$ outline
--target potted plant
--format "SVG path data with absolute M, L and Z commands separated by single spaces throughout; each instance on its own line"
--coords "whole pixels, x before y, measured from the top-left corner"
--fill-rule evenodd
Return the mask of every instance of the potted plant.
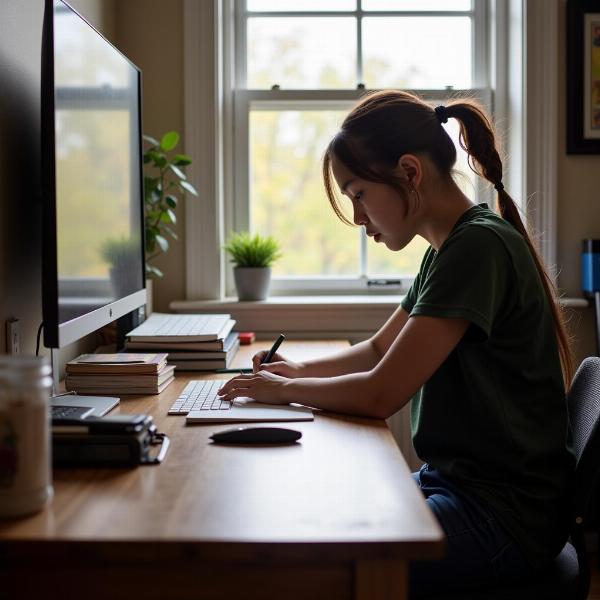
M 232 233 L 227 243 L 224 247 L 234 265 L 234 278 L 239 301 L 258 300 L 263 300 L 267 297 L 270 283 L 271 271 L 271 266 L 281 255 L 279 243 L 271 236 L 252 235 L 247 232 Z
M 103 259 L 109 266 L 109 274 L 113 291 L 116 297 L 121 297 L 131 291 L 131 274 L 138 270 L 140 251 L 140 242 L 139 237 L 133 238 L 123 236 L 106 239 L 100 247 L 100 253 Z
M 145 234 L 147 306 L 148 315 L 152 312 L 152 279 L 163 277 L 163 272 L 151 263 L 155 258 L 169 249 L 169 238 L 177 240 L 178 236 L 171 226 L 176 224 L 176 210 L 180 197 L 186 192 L 194 196 L 198 196 L 196 189 L 187 179 L 185 168 L 193 162 L 189 155 L 173 152 L 179 142 L 180 137 L 177 132 L 171 131 L 164 134 L 159 141 L 151 136 L 143 135 L 145 142 L 149 144 L 143 155 L 144 168 Z
M 181 195 L 186 192 L 194 196 L 198 196 L 198 192 L 187 179 L 185 168 L 192 163 L 192 159 L 187 155 L 179 153 L 172 154 L 179 141 L 180 137 L 178 133 L 172 130 L 163 135 L 160 141 L 150 136 L 144 135 L 144 140 L 150 145 L 144 153 L 143 160 L 145 166 L 144 187 L 145 213 L 145 226 L 146 272 L 149 277 L 163 277 L 162 271 L 150 263 L 159 255 L 167 251 L 169 247 L 169 238 L 177 241 L 178 237 L 171 225 L 176 224 L 176 216 L 175 212 Z

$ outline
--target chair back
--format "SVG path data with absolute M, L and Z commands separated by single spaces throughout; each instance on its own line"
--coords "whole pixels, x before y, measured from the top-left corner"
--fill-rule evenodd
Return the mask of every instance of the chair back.
M 588 357 L 582 362 L 575 375 L 568 396 L 568 407 L 573 439 L 573 446 L 578 464 L 582 459 L 585 449 L 597 426 L 600 415 L 600 357 Z
M 580 570 L 578 598 L 586 598 L 589 588 L 590 577 L 584 537 L 584 523 L 590 511 L 590 502 L 596 490 L 600 472 L 600 357 L 588 357 L 581 363 L 575 375 L 567 398 L 572 444 L 576 458 L 574 510 L 574 518 L 571 531 L 571 541 L 577 553 Z

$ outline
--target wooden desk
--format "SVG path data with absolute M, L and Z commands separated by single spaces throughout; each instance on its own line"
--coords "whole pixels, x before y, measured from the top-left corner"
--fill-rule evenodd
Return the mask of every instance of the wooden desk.
M 292 424 L 304 433 L 300 444 L 276 447 L 240 447 L 212 445 L 209 434 L 232 425 L 186 425 L 183 417 L 167 416 L 168 408 L 191 376 L 198 378 L 202 373 L 180 375 L 160 396 L 124 398 L 118 410 L 123 413 L 144 412 L 152 414 L 160 430 L 171 436 L 171 447 L 163 464 L 132 469 L 56 470 L 54 477 L 55 499 L 44 511 L 24 519 L 0 521 L 0 598 L 164 599 L 169 598 L 351 599 L 405 599 L 407 579 L 406 563 L 411 559 L 441 556 L 443 547 L 442 533 L 427 508 L 384 421 L 318 414 L 314 421 Z M 316 356 L 344 346 L 345 342 L 289 342 L 284 347 L 289 357 Z M 247 365 L 254 350 L 271 345 L 266 342 L 242 348 L 235 364 Z

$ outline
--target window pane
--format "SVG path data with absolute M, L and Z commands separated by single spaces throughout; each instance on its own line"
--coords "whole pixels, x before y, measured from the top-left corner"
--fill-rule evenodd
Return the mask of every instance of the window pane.
M 273 267 L 274 276 L 291 275 L 357 275 L 359 262 L 359 229 L 346 226 L 337 219 L 326 198 L 321 173 L 321 161 L 324 150 L 332 136 L 337 132 L 346 112 L 330 111 L 250 111 L 250 207 L 252 231 L 276 237 L 282 244 L 283 256 Z
M 363 19 L 364 83 L 370 88 L 443 88 L 450 85 L 456 88 L 471 88 L 472 57 L 471 44 L 471 19 L 466 17 L 371 17 Z
M 270 88 L 276 84 L 288 89 L 319 88 L 345 88 L 356 87 L 356 20 L 352 18 L 291 17 L 287 18 L 272 17 L 274 18 L 248 18 L 247 57 L 248 89 Z
M 369 276 L 374 277 L 381 275 L 413 275 L 418 272 L 423 255 L 429 244 L 421 236 L 416 236 L 408 246 L 399 252 L 392 252 L 382 243 L 378 243 L 369 238 L 367 246 L 367 268 Z M 457 121 L 451 118 L 444 126 L 452 139 L 457 149 L 457 161 L 455 165 L 455 181 L 461 189 L 473 202 L 477 202 L 476 183 L 477 176 L 469 169 L 466 152 L 459 147 L 458 140 L 459 129 Z
M 247 10 L 263 12 L 272 11 L 278 12 L 285 11 L 299 12 L 310 11 L 335 11 L 356 10 L 356 0 L 286 0 L 282 2 L 282 0 L 247 0 Z
M 402 10 L 425 11 L 467 11 L 472 9 L 471 0 L 362 0 L 362 7 L 364 11 L 398 11 Z

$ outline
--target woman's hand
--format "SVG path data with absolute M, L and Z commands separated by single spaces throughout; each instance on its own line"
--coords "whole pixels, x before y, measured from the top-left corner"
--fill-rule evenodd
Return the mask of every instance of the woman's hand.
M 269 352 L 265 350 L 254 355 L 253 359 L 253 372 L 256 373 L 265 371 L 288 378 L 295 378 L 302 377 L 303 364 L 292 361 L 277 353 L 275 353 L 269 363 L 261 364 L 261 362 L 267 354 Z
M 290 379 L 262 370 L 254 374 L 237 376 L 228 381 L 218 392 L 222 400 L 233 400 L 239 397 L 248 397 L 263 403 L 274 404 L 288 404 L 290 401 L 284 398 L 284 389 Z

